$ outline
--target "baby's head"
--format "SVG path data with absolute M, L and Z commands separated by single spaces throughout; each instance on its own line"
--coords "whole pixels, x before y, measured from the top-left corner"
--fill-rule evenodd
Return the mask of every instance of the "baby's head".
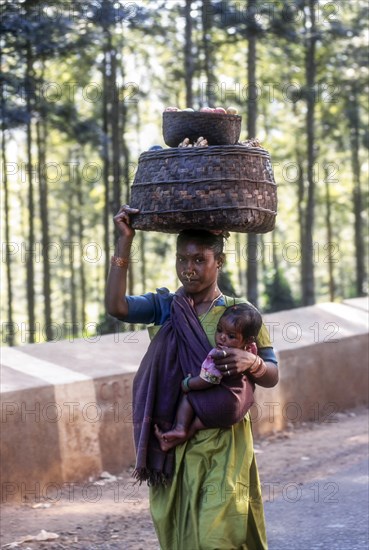
M 260 314 L 256 308 L 250 304 L 243 303 L 231 306 L 226 309 L 219 320 L 215 336 L 215 340 L 217 347 L 230 347 L 242 349 L 254 342 L 262 326 L 262 319 Z

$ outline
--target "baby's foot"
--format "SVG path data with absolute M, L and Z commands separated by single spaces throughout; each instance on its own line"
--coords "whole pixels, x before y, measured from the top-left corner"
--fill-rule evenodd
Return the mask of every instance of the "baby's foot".
M 162 432 L 156 424 L 154 427 L 155 435 L 159 441 L 160 447 L 162 451 L 166 452 L 178 445 L 184 442 L 188 439 L 188 433 L 184 429 L 180 427 L 176 427 L 172 430 L 166 432 Z

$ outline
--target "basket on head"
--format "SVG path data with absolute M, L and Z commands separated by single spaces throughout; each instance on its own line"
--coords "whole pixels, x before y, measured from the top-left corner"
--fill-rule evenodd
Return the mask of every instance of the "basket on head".
M 265 233 L 274 229 L 277 206 L 277 188 L 274 178 L 270 156 L 266 150 L 239 145 L 198 148 L 183 148 L 169 149 L 141 154 L 134 182 L 131 188 L 130 206 L 140 209 L 140 213 L 132 216 L 132 227 L 136 229 L 174 233 L 189 228 L 226 230 L 247 233 Z
M 207 112 L 168 111 L 163 113 L 163 135 L 165 143 L 171 147 L 178 147 L 179 143 L 185 138 L 189 138 L 191 142 L 196 140 L 201 136 L 207 139 L 209 145 L 231 145 L 236 144 L 239 139 L 241 128 L 241 116 Z

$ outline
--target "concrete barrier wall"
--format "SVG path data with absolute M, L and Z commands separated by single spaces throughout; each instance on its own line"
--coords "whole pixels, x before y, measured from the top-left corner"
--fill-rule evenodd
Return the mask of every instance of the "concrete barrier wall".
M 1 460 L 2 500 L 48 497 L 68 483 L 89 481 L 105 470 L 113 474 L 134 463 L 134 451 L 132 433 L 132 383 L 136 370 L 149 342 L 147 331 L 103 336 L 94 341 L 74 340 L 2 349 L 2 417 Z M 260 435 L 283 429 L 290 423 L 312 420 L 318 422 L 335 422 L 338 411 L 368 403 L 368 301 L 363 298 L 339 304 L 324 304 L 268 315 L 265 319 L 280 361 L 280 382 L 274 389 L 256 387 L 256 402 L 251 411 L 255 435 Z
M 279 357 L 280 380 L 278 385 L 271 389 L 257 387 L 255 394 L 256 405 L 252 411 L 254 422 L 254 432 L 258 435 L 285 428 L 288 423 L 308 421 L 323 422 L 337 422 L 336 412 L 368 403 L 368 298 L 348 300 L 343 304 L 328 303 L 276 313 L 265 317 L 276 350 Z

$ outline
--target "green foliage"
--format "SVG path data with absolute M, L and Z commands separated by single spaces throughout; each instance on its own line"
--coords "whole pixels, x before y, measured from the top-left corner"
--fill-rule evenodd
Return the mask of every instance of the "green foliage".
M 237 296 L 234 286 L 232 283 L 230 275 L 228 271 L 223 268 L 219 275 L 218 282 L 219 288 L 224 295 L 228 296 Z
M 139 154 L 156 142 L 164 146 L 161 133 L 161 112 L 168 104 L 185 108 L 184 0 L 142 0 L 138 3 L 108 0 L 75 2 L 21 0 L 3 3 L 0 21 L 3 100 L 1 114 L 5 153 L 7 183 L 9 189 L 10 257 L 14 318 L 19 327 L 26 320 L 26 260 L 30 220 L 28 216 L 27 123 L 31 128 L 32 178 L 34 201 L 36 320 L 42 324 L 44 307 L 42 254 L 49 254 L 53 319 L 61 323 L 70 322 L 74 316 L 79 323 L 98 320 L 104 332 L 113 329 L 104 312 L 105 263 L 114 249 L 112 216 L 116 202 L 118 185 L 122 202 L 127 202 Z M 368 110 L 366 99 L 368 90 L 367 47 L 365 36 L 367 9 L 364 0 L 317 3 L 316 85 L 313 90 L 306 88 L 304 60 L 309 31 L 305 16 L 306 0 L 266 2 L 262 0 L 253 1 L 256 21 L 244 0 L 210 0 L 206 40 L 201 17 L 202 0 L 192 1 L 194 75 L 192 83 L 195 109 L 207 103 L 210 96 L 216 105 L 236 105 L 243 116 L 241 139 L 246 139 L 246 107 L 251 95 L 247 80 L 247 39 L 255 35 L 257 42 L 258 137 L 271 154 L 279 193 L 278 234 L 278 264 L 264 255 L 260 262 L 259 286 L 269 311 L 295 307 L 300 294 L 301 240 L 300 208 L 306 203 L 306 98 L 315 98 L 315 172 L 316 184 L 314 242 L 317 301 L 328 300 L 327 226 L 325 184 L 329 178 L 334 248 L 333 272 L 337 299 L 355 295 L 355 217 L 352 206 L 355 184 L 353 165 L 364 181 L 367 176 Z M 132 291 L 138 293 L 165 286 L 175 289 L 178 282 L 174 273 L 174 236 L 146 233 L 143 248 L 134 250 Z M 227 294 L 244 295 L 247 260 L 242 251 L 238 262 L 228 263 L 227 272 L 222 274 L 222 288 Z M 39 185 L 39 177 L 46 179 L 49 223 L 49 248 L 45 248 L 40 205 L 45 186 Z M 367 246 L 367 193 L 362 189 L 362 238 Z M 46 136 L 37 142 L 41 122 Z M 6 300 L 2 300 L 2 315 L 7 319 Z M 40 168 L 39 145 L 46 156 Z M 206 59 L 206 44 L 211 44 L 211 55 Z M 359 146 L 353 159 L 353 143 Z M 210 84 L 213 94 L 205 93 Z M 85 299 L 81 294 L 85 280 Z M 2 261 L 3 276 L 7 265 Z M 2 293 L 9 291 L 4 283 Z
M 265 290 L 266 304 L 263 310 L 267 313 L 292 309 L 298 306 L 297 305 L 292 295 L 292 291 L 284 273 L 280 267 L 270 273 L 265 279 Z

